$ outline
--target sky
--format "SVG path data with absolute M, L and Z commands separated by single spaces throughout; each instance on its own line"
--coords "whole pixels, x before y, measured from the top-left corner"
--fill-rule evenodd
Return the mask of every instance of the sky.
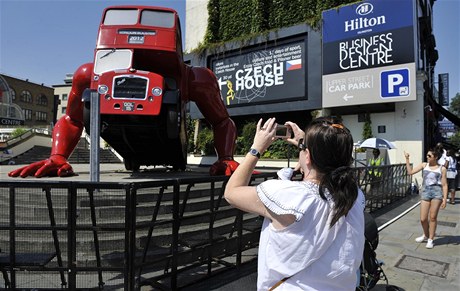
M 0 73 L 21 79 L 28 79 L 32 82 L 49 86 L 62 84 L 66 74 L 74 72 L 80 65 L 92 61 L 98 29 L 103 9 L 110 5 L 133 4 L 138 4 L 168 7 L 177 10 L 181 19 L 183 38 L 185 41 L 185 0 L 165 0 L 161 1 L 153 0 L 0 0 Z M 449 95 L 452 99 L 460 90 L 460 31 L 459 27 L 460 11 L 460 0 L 436 0 L 433 9 L 433 27 L 439 58 L 435 68 L 436 82 L 438 73 L 449 73 Z
M 98 29 L 101 20 L 103 9 L 112 5 L 126 5 L 139 4 L 149 6 L 156 6 L 173 8 L 178 12 L 181 20 L 183 41 L 185 38 L 185 0 L 166 0 L 162 1 L 154 0 L 0 0 L 0 73 L 39 84 L 43 83 L 48 86 L 63 84 L 66 74 L 73 73 L 81 65 L 92 61 L 95 47 Z
M 436 64 L 435 69 L 436 79 L 438 74 L 449 73 L 449 96 L 451 100 L 457 93 L 460 93 L 460 0 L 435 0 L 433 8 L 433 27 L 436 43 L 436 48 L 439 54 L 439 58 Z

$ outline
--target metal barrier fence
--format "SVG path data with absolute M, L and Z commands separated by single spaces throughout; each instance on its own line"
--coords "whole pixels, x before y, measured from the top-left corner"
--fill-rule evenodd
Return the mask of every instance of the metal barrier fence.
M 392 203 L 410 194 L 411 178 L 407 173 L 406 164 L 397 164 L 395 165 L 390 165 L 375 167 L 367 167 L 355 168 L 359 177 L 358 182 L 359 186 L 365 194 L 366 198 L 366 210 L 371 213 Z
M 237 210 L 228 205 L 222 196 L 228 177 L 205 177 L 169 179 L 162 181 L 122 183 L 50 182 L 25 181 L 0 182 L 0 268 L 5 288 L 35 289 L 138 290 L 143 286 L 150 286 L 155 290 L 176 290 L 204 279 L 214 274 L 256 259 L 258 242 L 262 219 L 257 216 Z M 371 179 L 372 168 L 356 168 L 360 187 L 366 192 L 368 211 L 373 211 L 405 196 L 410 185 L 410 178 L 406 174 L 404 165 L 379 167 L 382 172 L 381 179 Z M 256 185 L 263 181 L 276 178 L 276 173 L 266 173 L 252 176 L 251 184 Z

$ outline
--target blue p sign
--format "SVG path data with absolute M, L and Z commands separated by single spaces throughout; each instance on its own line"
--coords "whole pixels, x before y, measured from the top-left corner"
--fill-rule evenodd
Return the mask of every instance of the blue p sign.
M 409 69 L 400 69 L 398 70 L 385 71 L 381 72 L 381 98 L 387 98 L 405 96 L 409 95 Z

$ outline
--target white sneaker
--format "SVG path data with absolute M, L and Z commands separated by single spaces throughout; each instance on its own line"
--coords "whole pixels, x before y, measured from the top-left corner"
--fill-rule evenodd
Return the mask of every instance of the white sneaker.
M 431 249 L 434 247 L 434 244 L 432 239 L 428 239 L 427 241 L 426 248 Z
M 419 243 L 424 242 L 426 242 L 428 238 L 424 235 L 421 236 L 416 238 L 415 241 L 415 242 Z

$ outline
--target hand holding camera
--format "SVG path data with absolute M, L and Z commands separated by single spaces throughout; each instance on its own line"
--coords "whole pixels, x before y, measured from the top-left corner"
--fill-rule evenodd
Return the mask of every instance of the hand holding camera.
M 287 139 L 291 137 L 291 131 L 290 127 L 281 124 L 277 124 L 276 128 L 275 137 L 276 138 Z

